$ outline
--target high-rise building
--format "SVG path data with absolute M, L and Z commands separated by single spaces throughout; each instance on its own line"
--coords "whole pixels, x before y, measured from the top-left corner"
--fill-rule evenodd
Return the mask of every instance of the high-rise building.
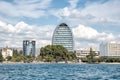
M 73 51 L 74 47 L 73 39 L 73 35 L 71 30 L 69 26 L 65 23 L 62 23 L 58 25 L 55 30 L 53 34 L 52 43 L 52 45 L 62 45 L 69 51 Z
M 100 56 L 116 56 L 114 57 L 120 56 L 120 43 L 118 42 L 108 42 L 106 43 L 101 43 L 100 46 Z
M 29 55 L 35 57 L 35 41 L 25 40 L 23 42 L 23 54 L 25 55 Z

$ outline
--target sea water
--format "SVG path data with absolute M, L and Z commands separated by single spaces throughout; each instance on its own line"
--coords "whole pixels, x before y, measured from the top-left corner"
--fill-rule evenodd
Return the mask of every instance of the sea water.
M 0 64 L 0 80 L 120 80 L 120 65 L 118 64 Z

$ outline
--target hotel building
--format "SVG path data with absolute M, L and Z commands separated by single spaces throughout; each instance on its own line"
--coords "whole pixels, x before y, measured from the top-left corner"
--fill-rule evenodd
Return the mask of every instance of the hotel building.
M 23 42 L 23 54 L 25 55 L 29 55 L 35 57 L 35 41 L 25 40 Z
M 8 56 L 13 56 L 13 50 L 9 48 L 5 47 L 7 48 L 3 48 L 2 51 L 2 55 L 4 59 Z
M 90 48 L 80 48 L 82 49 L 75 50 L 76 56 L 80 58 L 85 57 L 90 54 Z M 93 50 L 96 54 L 95 58 L 96 57 L 99 57 L 99 51 L 95 51 L 93 48 Z
M 120 42 L 109 42 L 105 43 L 101 43 L 100 46 L 100 56 L 114 56 L 115 57 L 120 56 Z
M 65 23 L 62 23 L 58 25 L 55 30 L 53 34 L 52 41 L 52 45 L 62 45 L 69 51 L 73 51 L 74 47 L 73 39 L 73 35 L 71 30 L 69 26 Z

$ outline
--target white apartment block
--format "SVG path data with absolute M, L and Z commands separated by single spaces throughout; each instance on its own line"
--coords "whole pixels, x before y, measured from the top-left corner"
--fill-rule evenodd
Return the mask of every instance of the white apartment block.
M 3 48 L 2 51 L 2 55 L 4 59 L 8 56 L 13 56 L 13 50 L 8 48 Z
M 115 57 L 120 56 L 120 42 L 108 42 L 106 43 L 101 43 L 100 46 L 100 56 L 117 56 Z

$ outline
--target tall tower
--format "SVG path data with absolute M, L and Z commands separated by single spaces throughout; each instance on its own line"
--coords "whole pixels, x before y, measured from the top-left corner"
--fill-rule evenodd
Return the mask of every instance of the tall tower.
M 35 41 L 25 40 L 23 42 L 23 54 L 25 55 L 29 55 L 35 57 Z
M 73 35 L 71 30 L 67 24 L 65 23 L 60 23 L 56 28 L 54 31 L 52 39 L 52 45 L 62 45 L 69 51 L 73 51 L 74 47 Z

